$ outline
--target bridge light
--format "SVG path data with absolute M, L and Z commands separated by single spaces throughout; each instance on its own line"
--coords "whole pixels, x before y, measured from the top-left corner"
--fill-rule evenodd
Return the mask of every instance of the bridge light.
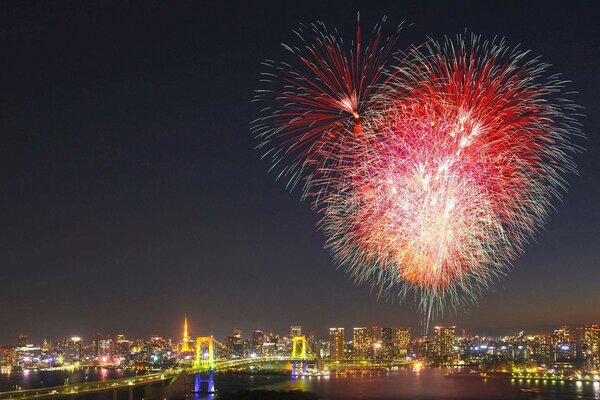
M 251 353 L 250 356 L 250 358 L 256 358 L 257 356 L 257 354 L 255 353 Z

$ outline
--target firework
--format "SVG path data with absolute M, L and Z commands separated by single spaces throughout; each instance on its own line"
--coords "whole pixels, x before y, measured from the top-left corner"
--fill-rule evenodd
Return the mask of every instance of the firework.
M 385 67 L 391 59 L 401 25 L 387 37 L 382 33 L 385 17 L 380 25 L 375 26 L 367 43 L 362 42 L 360 24 L 357 28 L 355 40 L 347 46 L 335 31 L 330 32 L 321 21 L 309 26 L 302 26 L 294 32 L 301 42 L 298 46 L 282 45 L 292 56 L 292 64 L 267 60 L 263 64 L 269 71 L 262 74 L 261 81 L 265 89 L 257 90 L 254 101 L 267 104 L 261 111 L 262 117 L 252 122 L 252 129 L 260 141 L 259 147 L 272 162 L 272 169 L 278 170 L 278 177 L 286 177 L 288 188 L 294 188 L 300 181 L 305 180 L 304 196 L 318 195 L 319 189 L 315 183 L 315 178 L 329 169 L 331 163 L 336 164 L 341 161 L 340 148 L 361 133 L 361 122 L 375 102 L 380 87 L 386 80 Z
M 556 76 L 545 77 L 548 65 L 515 48 L 508 47 L 502 40 L 484 41 L 475 35 L 439 42 L 431 39 L 407 52 L 399 53 L 388 69 L 379 69 L 359 92 L 350 84 L 333 88 L 323 82 L 360 82 L 367 78 L 346 73 L 346 69 L 306 61 L 318 79 L 312 84 L 309 75 L 286 73 L 301 78 L 297 81 L 285 79 L 288 84 L 298 86 L 284 97 L 284 108 L 275 110 L 275 125 L 266 129 L 269 118 L 260 121 L 267 142 L 280 134 L 284 139 L 284 151 L 273 158 L 275 165 L 284 159 L 280 154 L 292 152 L 297 157 L 286 167 L 297 172 L 292 178 L 297 180 L 305 167 L 312 166 L 308 176 L 309 186 L 318 188 L 313 205 L 322 216 L 319 226 L 326 236 L 326 245 L 338 265 L 344 268 L 357 283 L 371 285 L 379 295 L 414 299 L 427 316 L 472 303 L 500 277 L 523 251 L 526 244 L 547 220 L 553 200 L 560 198 L 566 187 L 564 176 L 576 169 L 571 155 L 577 148 L 570 140 L 581 133 L 573 116 L 577 107 L 569 101 L 558 97 L 565 84 Z M 318 41 L 330 50 L 335 39 L 327 33 Z M 358 102 L 343 103 L 339 99 L 353 99 L 352 93 L 360 93 Z M 317 47 L 306 46 L 305 50 L 316 59 Z

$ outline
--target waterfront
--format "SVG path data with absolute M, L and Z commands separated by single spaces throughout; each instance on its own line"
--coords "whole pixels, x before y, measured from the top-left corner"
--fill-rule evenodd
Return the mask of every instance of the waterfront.
M 121 378 L 132 376 L 141 373 L 132 369 L 91 367 L 87 368 L 51 370 L 27 370 L 6 372 L 0 373 L 0 391 L 9 391 L 14 390 L 16 386 L 22 389 L 31 389 L 64 385 L 67 379 L 70 384 L 98 381 Z
M 600 399 L 600 384 L 594 383 L 523 381 L 504 379 L 449 379 L 444 376 L 450 370 L 425 368 L 418 371 L 408 370 L 394 371 L 386 374 L 353 376 L 341 376 L 326 378 L 312 378 L 294 379 L 258 385 L 256 388 L 272 390 L 299 390 L 315 392 L 323 400 L 369 399 L 376 400 L 404 399 L 408 400 L 447 399 L 496 399 L 501 400 L 531 398 L 529 394 L 523 393 L 520 389 L 539 388 L 540 392 L 534 398 L 547 400 L 570 399 Z M 214 384 L 219 390 L 219 381 Z
M 233 392 L 245 389 L 280 390 L 295 390 L 310 391 L 317 394 L 321 400 L 344 400 L 348 399 L 377 400 L 406 399 L 417 400 L 440 399 L 494 399 L 503 400 L 531 398 L 542 400 L 587 399 L 600 399 L 600 384 L 595 382 L 538 381 L 534 380 L 494 379 L 481 380 L 476 378 L 450 379 L 443 376 L 451 370 L 431 368 L 425 368 L 418 370 L 403 370 L 371 375 L 365 375 L 292 378 L 286 375 L 214 374 L 214 386 L 218 393 Z M 123 369 L 87 368 L 71 371 L 15 371 L 9 374 L 0 374 L 0 387 L 2 391 L 9 390 L 16 385 L 26 388 L 61 385 L 67 377 L 71 383 L 90 381 L 110 379 L 135 375 L 136 371 Z M 89 400 L 100 400 L 112 398 L 108 392 L 102 395 L 86 396 Z M 197 400 L 216 399 L 217 395 L 196 395 Z M 537 393 L 524 393 L 521 389 L 536 388 Z M 144 391 L 136 390 L 136 399 L 141 399 Z

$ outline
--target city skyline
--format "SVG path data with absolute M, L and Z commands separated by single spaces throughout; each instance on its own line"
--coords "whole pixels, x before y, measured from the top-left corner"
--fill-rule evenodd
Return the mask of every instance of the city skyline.
M 0 39 L 5 56 L 1 119 L 3 176 L 1 249 L 0 343 L 11 343 L 22 331 L 35 338 L 79 335 L 83 337 L 104 331 L 136 337 L 155 333 L 175 337 L 181 314 L 189 316 L 191 332 L 224 336 L 234 327 L 279 331 L 296 323 L 319 331 L 335 326 L 409 326 L 420 330 L 423 318 L 411 303 L 400 305 L 376 297 L 368 286 L 356 287 L 333 264 L 323 245 L 323 235 L 314 229 L 317 219 L 297 191 L 289 194 L 280 183 L 264 176 L 269 166 L 261 159 L 249 129 L 256 110 L 250 103 L 264 58 L 277 58 L 283 53 L 279 42 L 289 40 L 296 25 L 324 18 L 346 35 L 354 32 L 358 10 L 366 30 L 387 15 L 391 25 L 408 22 L 399 40 L 403 46 L 427 35 L 440 38 L 469 30 L 489 37 L 504 36 L 511 45 L 519 44 L 552 65 L 551 72 L 561 72 L 587 115 L 583 122 L 588 138 L 577 143 L 588 150 L 574 157 L 581 174 L 569 177 L 570 189 L 546 225 L 506 277 L 474 306 L 432 321 L 432 325 L 452 325 L 474 331 L 509 332 L 518 327 L 535 330 L 567 324 L 582 325 L 600 321 L 599 261 L 600 191 L 598 184 L 600 135 L 597 68 L 600 58 L 597 6 L 584 13 L 555 3 L 500 4 L 417 4 L 349 2 L 346 7 L 310 2 L 292 8 L 275 2 L 231 7 L 226 4 L 145 4 L 143 8 L 125 4 L 33 5 L 5 2 L 0 7 L 3 34 Z
M 158 337 L 182 344 L 192 342 L 198 337 L 211 336 L 217 338 L 225 338 L 229 336 L 238 336 L 242 339 L 250 339 L 257 332 L 282 338 L 295 336 L 294 330 L 300 331 L 303 336 L 309 334 L 316 339 L 322 340 L 331 338 L 332 330 L 341 330 L 345 339 L 356 337 L 356 330 L 389 329 L 403 329 L 408 330 L 412 338 L 430 338 L 436 336 L 438 328 L 450 327 L 455 330 L 457 337 L 465 334 L 480 337 L 504 337 L 522 334 L 527 336 L 536 335 L 549 335 L 557 329 L 564 327 L 575 329 L 580 329 L 587 326 L 598 326 L 598 321 L 591 321 L 575 324 L 566 322 L 540 327 L 512 327 L 499 330 L 479 329 L 468 329 L 454 325 L 433 325 L 427 334 L 423 333 L 422 327 L 414 327 L 406 325 L 364 324 L 359 324 L 355 326 L 343 326 L 327 327 L 316 329 L 309 325 L 297 324 L 278 330 L 256 326 L 250 329 L 245 329 L 233 324 L 228 331 L 218 334 L 203 331 L 202 329 L 194 330 L 193 325 L 188 323 L 190 319 L 186 314 L 182 330 L 173 335 L 160 332 L 150 332 L 140 335 L 132 335 L 122 330 L 113 332 L 102 330 L 84 335 L 80 333 L 65 334 L 54 337 L 42 334 L 33 336 L 26 332 L 22 331 L 9 342 L 0 342 L 0 346 L 10 346 L 16 344 L 21 345 L 23 340 L 28 343 L 39 344 L 47 340 L 53 341 L 74 338 L 84 341 L 89 340 L 97 336 L 118 337 L 123 336 L 133 340 L 145 339 Z
M 13 345 L 0 344 L 0 368 L 7 369 L 47 368 L 74 365 L 113 365 L 146 367 L 153 364 L 167 366 L 193 364 L 195 368 L 215 368 L 218 362 L 223 368 L 236 367 L 229 362 L 268 362 L 277 359 L 290 359 L 316 360 L 318 370 L 323 371 L 322 359 L 328 359 L 333 362 L 355 360 L 395 360 L 405 366 L 408 362 L 417 369 L 423 363 L 432 366 L 487 364 L 500 371 L 518 373 L 521 368 L 531 369 L 531 362 L 538 365 L 545 371 L 568 370 L 574 367 L 581 368 L 599 379 L 597 373 L 600 362 L 600 326 L 596 324 L 574 327 L 562 325 L 547 333 L 526 333 L 522 331 L 500 336 L 486 336 L 464 330 L 460 333 L 456 326 L 435 326 L 431 335 L 424 337 L 406 327 L 356 327 L 347 330 L 343 327 L 330 327 L 326 336 L 304 329 L 299 325 L 292 325 L 287 332 L 277 333 L 253 330 L 250 336 L 237 327 L 232 329 L 230 335 L 220 340 L 211 335 L 198 336 L 190 333 L 186 315 L 178 338 L 163 337 L 154 335 L 146 338 L 132 338 L 122 334 L 110 335 L 98 333 L 87 339 L 78 336 L 44 340 L 38 344 L 32 342 L 26 334 L 20 334 Z M 306 363 L 301 371 L 306 374 Z

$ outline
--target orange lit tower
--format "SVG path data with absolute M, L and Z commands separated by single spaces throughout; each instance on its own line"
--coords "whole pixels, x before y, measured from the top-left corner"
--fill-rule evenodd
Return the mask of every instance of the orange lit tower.
M 188 330 L 187 317 L 185 317 L 184 320 L 184 325 L 183 342 L 182 346 L 180 350 L 181 353 L 188 352 L 192 352 L 192 350 L 189 346 L 189 339 Z

